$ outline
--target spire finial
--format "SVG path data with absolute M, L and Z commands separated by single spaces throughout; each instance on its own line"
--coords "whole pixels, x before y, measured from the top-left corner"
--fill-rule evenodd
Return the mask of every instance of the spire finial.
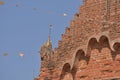
M 53 25 L 50 25 L 49 28 L 49 37 L 51 37 L 51 31 L 53 27 Z
M 51 24 L 49 27 L 49 34 L 48 39 L 46 43 L 46 46 L 52 49 L 52 44 L 50 39 L 51 35 L 51 31 L 53 26 Z

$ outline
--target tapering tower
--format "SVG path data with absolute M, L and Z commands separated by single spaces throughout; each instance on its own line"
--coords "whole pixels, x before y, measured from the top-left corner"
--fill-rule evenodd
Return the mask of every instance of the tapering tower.
M 51 26 L 50 24 L 49 32 L 48 39 L 44 45 L 42 46 L 40 50 L 41 60 L 42 64 L 41 62 L 41 68 L 44 67 L 44 68 L 47 67 L 47 68 L 50 67 L 50 64 L 53 53 L 52 47 L 52 43 L 50 38 L 51 32 Z
M 40 50 L 41 60 L 42 64 L 41 62 L 41 67 L 48 67 L 48 65 L 51 59 L 53 53 L 52 48 L 52 44 L 50 40 L 50 36 L 49 35 L 47 42 L 42 46 Z
M 50 71 L 51 74 L 51 69 L 53 69 L 54 65 L 54 61 L 52 59 L 54 53 L 52 49 L 51 35 L 50 37 L 51 33 L 52 26 L 50 25 L 48 38 L 45 44 L 43 45 L 42 46 L 40 50 L 41 59 L 41 63 L 40 74 L 48 73 L 45 71 Z M 40 76 L 41 78 L 42 76 L 41 74 L 39 77 L 34 80 L 40 80 Z M 48 79 L 48 77 L 44 77 L 44 79 Z M 51 79 L 51 76 L 49 76 L 49 79 Z M 49 75 L 51 75 L 50 73 Z

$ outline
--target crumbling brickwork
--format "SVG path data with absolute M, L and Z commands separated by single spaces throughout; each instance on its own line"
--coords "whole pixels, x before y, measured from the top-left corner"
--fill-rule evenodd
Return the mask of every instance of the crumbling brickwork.
M 50 56 L 49 60 L 44 59 L 43 61 L 42 59 L 42 65 L 39 77 L 35 79 L 38 80 L 120 80 L 120 31 L 120 0 L 83 0 L 83 5 L 80 6 L 79 9 L 78 13 L 74 15 L 74 19 L 70 21 L 70 27 L 66 28 L 65 34 L 62 34 L 62 38 L 63 39 L 58 42 L 58 47 L 53 50 L 52 56 Z M 52 50 L 51 49 L 47 51 L 49 52 L 43 51 L 41 53 L 42 55 L 44 52 L 48 53 Z M 50 66 L 45 66 L 48 65 Z

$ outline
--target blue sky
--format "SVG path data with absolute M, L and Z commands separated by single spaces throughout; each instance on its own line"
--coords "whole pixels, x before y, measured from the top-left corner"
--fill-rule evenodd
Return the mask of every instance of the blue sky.
M 52 43 L 54 48 L 57 47 L 58 41 L 59 40 L 61 40 L 61 34 L 63 34 L 65 30 L 65 27 L 69 26 L 70 22 L 74 17 L 74 14 L 78 12 L 78 7 L 82 4 L 82 0 L 0 0 L 0 1 L 4 2 L 4 5 L 0 5 L 0 80 L 33 80 L 33 76 L 37 77 L 39 75 L 40 67 L 40 56 L 38 52 L 39 52 L 40 48 L 46 41 L 48 37 L 49 29 L 49 25 L 53 25 L 51 36 Z M 18 54 L 21 52 L 25 53 L 24 57 L 20 57 Z M 5 53 L 9 54 L 7 56 L 3 56 L 4 52 Z M 63 16 L 64 13 L 68 14 L 66 15 L 68 16 Z

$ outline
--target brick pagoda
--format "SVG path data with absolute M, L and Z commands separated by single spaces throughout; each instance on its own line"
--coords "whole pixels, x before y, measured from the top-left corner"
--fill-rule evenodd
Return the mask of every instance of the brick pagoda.
M 83 5 L 80 6 L 79 9 L 78 13 L 74 15 L 74 19 L 70 21 L 70 26 L 66 28 L 65 33 L 66 34 L 62 34 L 62 40 L 58 41 L 58 47 L 53 50 L 52 48 L 52 44 L 50 40 L 50 37 L 48 37 L 48 41 L 42 46 L 40 51 L 41 57 L 41 68 L 39 77 L 35 79 L 38 80 L 120 80 L 120 30 L 120 0 L 83 0 Z

